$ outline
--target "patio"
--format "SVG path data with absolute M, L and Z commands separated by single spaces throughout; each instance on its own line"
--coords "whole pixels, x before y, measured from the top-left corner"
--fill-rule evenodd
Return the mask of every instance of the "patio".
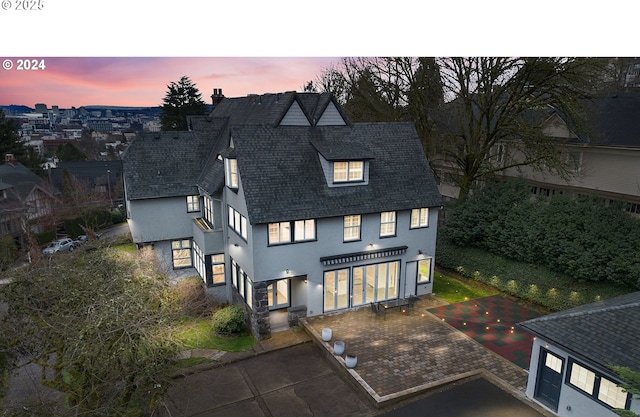
M 522 368 L 486 348 L 428 311 L 447 304 L 435 297 L 423 296 L 416 303 L 414 309 L 403 313 L 401 309 L 390 309 L 386 315 L 373 315 L 369 306 L 352 310 L 303 319 L 302 323 L 318 344 L 351 374 L 355 381 L 379 404 L 402 399 L 407 396 L 472 376 L 481 374 L 523 398 L 528 375 Z M 337 339 L 345 342 L 345 354 L 357 354 L 357 366 L 353 369 L 346 369 L 344 357 L 333 355 L 333 344 Z M 323 342 L 321 336 L 323 328 L 332 328 L 332 338 L 330 342 Z

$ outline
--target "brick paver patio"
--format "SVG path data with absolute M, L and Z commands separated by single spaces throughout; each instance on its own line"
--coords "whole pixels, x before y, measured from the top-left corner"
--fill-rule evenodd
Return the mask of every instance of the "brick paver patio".
M 398 309 L 391 309 L 386 316 L 374 316 L 368 307 L 304 319 L 303 324 L 316 340 L 329 352 L 333 353 L 333 341 L 340 340 L 345 342 L 345 354 L 354 352 L 357 356 L 357 367 L 349 371 L 356 380 L 379 403 L 395 399 L 479 373 L 491 374 L 497 380 L 512 388 L 516 393 L 524 395 L 528 375 L 523 369 L 496 354 L 427 311 L 444 303 L 435 297 L 423 296 L 411 312 L 403 313 Z M 322 328 L 332 328 L 333 339 L 329 342 L 321 342 Z M 336 360 L 344 366 L 344 358 L 334 356 Z

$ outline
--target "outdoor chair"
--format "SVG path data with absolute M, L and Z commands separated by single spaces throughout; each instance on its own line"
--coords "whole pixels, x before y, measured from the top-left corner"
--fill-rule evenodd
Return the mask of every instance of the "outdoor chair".
M 371 303 L 370 306 L 372 314 L 376 315 L 374 316 L 379 316 L 382 314 L 384 314 L 386 319 L 386 310 L 385 312 L 378 303 Z

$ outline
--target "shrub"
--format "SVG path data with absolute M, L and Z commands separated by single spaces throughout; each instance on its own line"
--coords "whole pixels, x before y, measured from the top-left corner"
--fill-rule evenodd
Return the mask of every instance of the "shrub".
M 111 218 L 111 222 L 114 224 L 119 224 L 124 222 L 125 221 L 125 217 L 123 213 L 118 210 L 114 210 L 110 212 Z
M 222 335 L 232 335 L 240 333 L 245 329 L 245 312 L 242 307 L 235 305 L 226 306 L 215 312 L 212 318 L 212 325 L 215 332 Z
M 203 280 L 197 276 L 191 276 L 178 281 L 175 288 L 178 302 L 183 312 L 188 315 L 196 317 L 202 315 L 209 310 L 210 306 L 206 295 L 206 291 L 203 284 Z
M 439 236 L 436 248 L 436 258 L 439 266 L 457 272 L 463 276 L 492 286 L 503 292 L 534 303 L 552 311 L 558 311 L 626 293 L 628 289 L 605 282 L 581 282 L 573 279 L 568 275 L 555 272 L 543 266 L 511 260 L 478 248 L 456 246 L 443 237 Z
M 2 270 L 17 259 L 18 255 L 18 249 L 16 244 L 13 238 L 9 235 L 0 235 L 0 270 Z

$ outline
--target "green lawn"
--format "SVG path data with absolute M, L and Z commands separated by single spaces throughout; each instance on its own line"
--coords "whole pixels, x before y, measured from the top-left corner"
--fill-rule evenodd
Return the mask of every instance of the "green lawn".
M 257 340 L 248 332 L 236 337 L 222 337 L 218 336 L 213 332 L 210 318 L 205 317 L 203 318 L 190 318 L 185 320 L 179 327 L 176 333 L 176 337 L 180 340 L 186 349 L 215 349 L 230 352 L 237 352 L 250 350 Z
M 497 290 L 477 285 L 469 285 L 461 281 L 443 274 L 439 272 L 435 272 L 433 291 L 436 296 L 450 303 L 465 301 L 472 299 L 498 294 L 501 293 Z

